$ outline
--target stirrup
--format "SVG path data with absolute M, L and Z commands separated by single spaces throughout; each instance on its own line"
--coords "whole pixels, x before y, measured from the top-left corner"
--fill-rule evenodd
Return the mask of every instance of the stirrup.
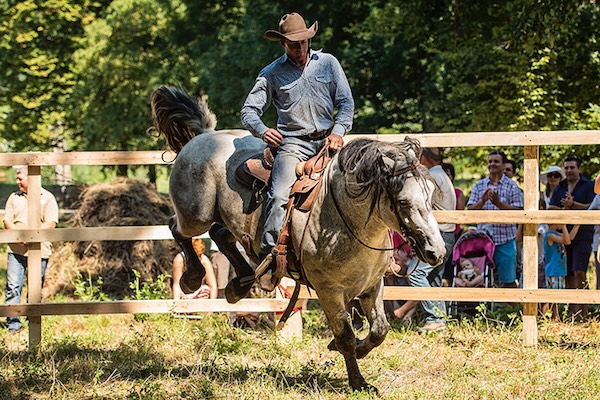
M 268 291 L 273 291 L 276 286 L 276 282 L 274 282 L 274 277 L 273 275 L 275 271 L 269 268 L 274 260 L 273 254 L 269 253 L 257 268 L 255 272 L 256 281 L 263 290 Z
M 257 280 L 259 280 L 262 275 L 264 275 L 271 264 L 273 260 L 273 256 L 272 253 L 268 253 L 266 257 L 263 260 L 257 267 L 255 271 L 255 275 Z M 274 271 L 270 271 L 272 275 Z

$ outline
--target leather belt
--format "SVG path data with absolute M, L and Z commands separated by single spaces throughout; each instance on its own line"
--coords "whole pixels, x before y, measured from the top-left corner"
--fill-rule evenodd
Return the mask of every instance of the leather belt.
M 306 135 L 299 136 L 299 138 L 303 139 L 304 140 L 312 140 L 314 141 L 323 139 L 330 135 L 332 129 L 330 128 L 331 129 L 311 133 Z

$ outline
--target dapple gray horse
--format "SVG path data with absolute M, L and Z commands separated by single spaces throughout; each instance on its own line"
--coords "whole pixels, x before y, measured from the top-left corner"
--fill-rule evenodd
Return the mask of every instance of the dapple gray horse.
M 384 311 L 382 278 L 390 262 L 389 228 L 402 233 L 410 242 L 421 259 L 433 265 L 440 264 L 446 251 L 431 207 L 435 184 L 425 167 L 418 165 L 421 149 L 418 141 L 407 138 L 403 142 L 388 143 L 364 139 L 351 141 L 335 155 L 324 173 L 324 179 L 311 212 L 294 211 L 290 229 L 292 245 L 301 259 L 306 278 L 315 289 L 334 336 L 328 348 L 340 352 L 345 359 L 350 385 L 353 389 L 371 388 L 360 373 L 357 361 L 383 342 L 389 328 Z M 237 130 L 214 131 L 215 118 L 208 108 L 178 89 L 162 86 L 153 93 L 151 104 L 155 129 L 165 135 L 172 149 L 178 153 L 170 178 L 170 194 L 176 213 L 176 219 L 172 221 L 172 230 L 176 239 L 185 249 L 190 238 L 210 230 L 211 236 L 221 242 L 220 246 L 242 240 L 246 220 L 245 212 L 252 208 L 254 192 L 235 181 L 234 171 L 245 160 L 262 152 L 265 144 L 245 131 Z M 247 281 L 254 281 L 254 270 L 246 264 L 240 263 L 239 256 L 228 249 L 226 254 L 237 269 L 237 278 L 228 285 L 228 300 L 236 301 L 246 293 Z M 349 322 L 345 304 L 357 297 L 371 326 L 365 340 L 357 339 Z M 182 279 L 188 290 L 196 289 L 202 276 L 192 259 Z M 261 235 L 261 219 L 256 217 L 257 224 L 252 251 L 258 251 Z M 255 212 L 262 213 L 260 206 Z

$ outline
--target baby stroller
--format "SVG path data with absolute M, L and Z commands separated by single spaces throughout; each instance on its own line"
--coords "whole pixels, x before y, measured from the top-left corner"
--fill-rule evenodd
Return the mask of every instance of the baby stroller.
M 494 242 L 488 234 L 481 230 L 472 229 L 462 234 L 456 242 L 453 249 L 452 260 L 454 271 L 452 282 L 452 287 L 483 287 L 487 288 L 493 285 L 494 278 L 493 273 L 495 266 L 493 259 L 495 247 Z M 456 316 L 462 313 L 472 314 L 480 303 L 451 301 L 449 305 L 449 310 L 452 315 Z

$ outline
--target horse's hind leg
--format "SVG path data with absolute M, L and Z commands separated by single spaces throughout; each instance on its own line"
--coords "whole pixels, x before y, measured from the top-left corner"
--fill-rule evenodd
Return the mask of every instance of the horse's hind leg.
M 349 321 L 349 316 L 344 306 L 344 302 L 340 299 L 340 301 L 332 301 L 332 299 L 319 296 L 330 326 L 334 335 L 334 338 L 328 347 L 331 350 L 336 350 L 344 356 L 350 387 L 354 390 L 369 390 L 377 392 L 376 388 L 368 384 L 360 372 L 358 365 L 356 353 L 357 345 L 357 341 L 352 327 Z
M 176 242 L 180 246 L 184 253 L 185 257 L 185 262 L 186 268 L 180 279 L 180 286 L 183 292 L 187 294 L 194 293 L 201 285 L 206 272 L 198 257 L 198 256 L 192 245 L 192 238 L 183 236 L 178 230 L 176 214 L 169 219 L 169 227 Z
M 236 239 L 227 228 L 219 224 L 214 224 L 209 231 L 210 238 L 216 243 L 220 250 L 227 258 L 234 267 L 237 276 L 228 283 L 225 289 L 225 297 L 229 303 L 236 303 L 241 299 L 246 297 L 250 291 L 255 280 L 254 270 L 252 268 L 236 247 Z
M 356 353 L 358 359 L 365 357 L 372 349 L 380 345 L 384 340 L 389 329 L 389 325 L 385 313 L 383 302 L 383 285 L 381 281 L 367 292 L 359 297 L 362 308 L 370 324 L 370 328 L 368 336 L 363 340 L 359 341 L 357 346 Z

